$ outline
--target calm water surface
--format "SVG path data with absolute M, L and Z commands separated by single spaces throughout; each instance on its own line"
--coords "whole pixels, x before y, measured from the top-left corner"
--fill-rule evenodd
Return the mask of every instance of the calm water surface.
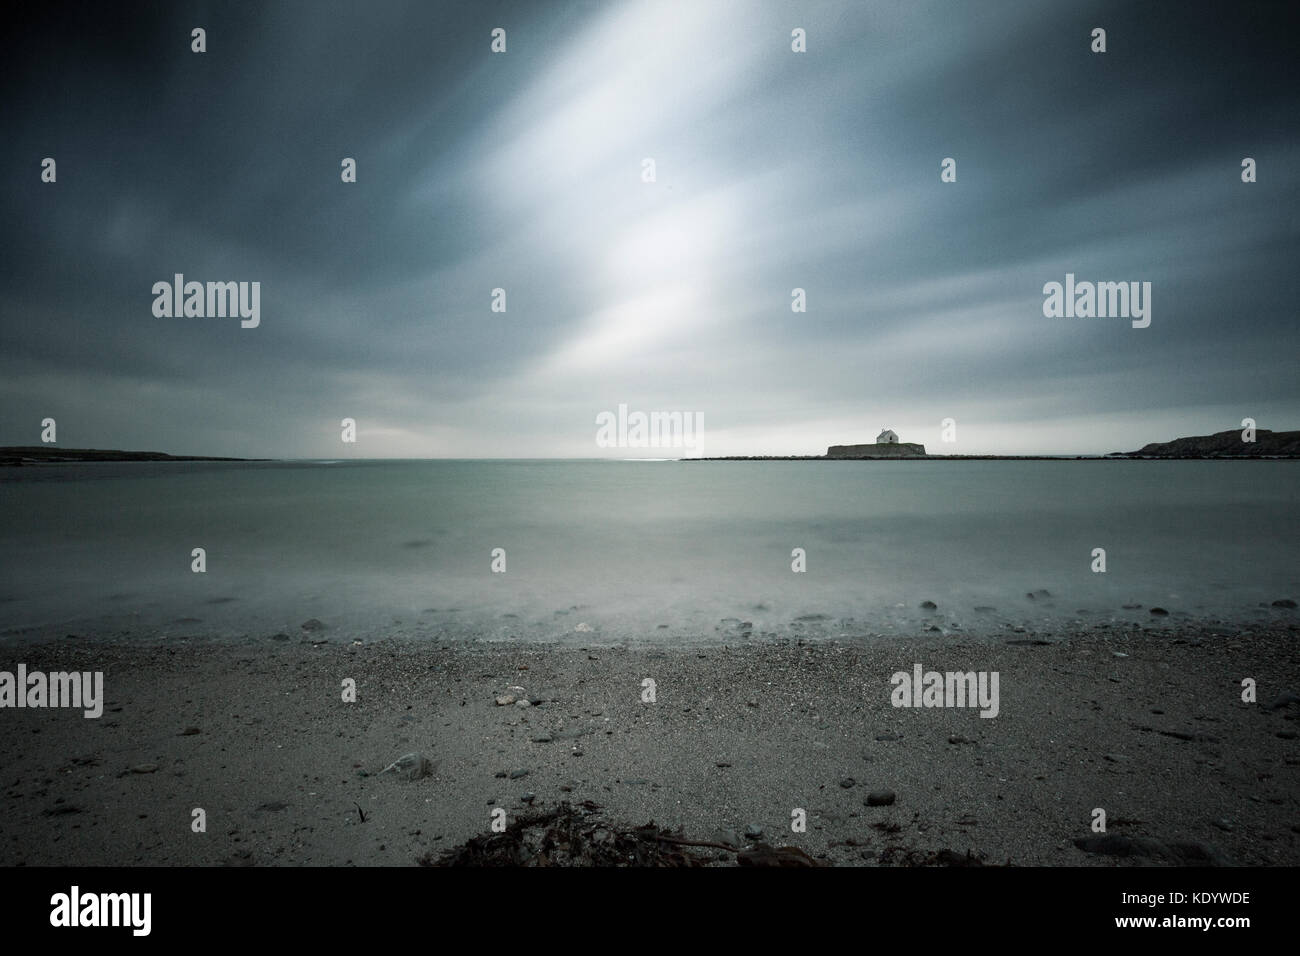
M 8 635 L 139 633 L 173 636 L 303 636 L 298 625 L 312 617 L 329 625 L 321 636 L 570 640 L 735 641 L 747 621 L 755 635 L 822 632 L 859 635 L 921 631 L 930 626 L 985 633 L 1079 621 L 1150 621 L 1151 604 L 1182 614 L 1250 623 L 1295 614 L 1268 606 L 1278 598 L 1300 598 L 1300 462 L 1006 461 L 926 462 L 347 461 L 335 463 L 106 463 L 0 469 L 0 631 Z M 207 573 L 191 572 L 192 548 L 206 549 Z M 1106 574 L 1091 571 L 1093 548 L 1106 550 Z M 790 570 L 796 547 L 806 552 L 806 574 Z M 506 573 L 491 572 L 495 548 L 505 551 Z

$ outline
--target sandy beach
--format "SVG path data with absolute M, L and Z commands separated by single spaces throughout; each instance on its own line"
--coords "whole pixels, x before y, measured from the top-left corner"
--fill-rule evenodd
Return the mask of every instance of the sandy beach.
M 488 831 L 495 807 L 512 819 L 532 809 L 592 800 L 613 823 L 681 828 L 684 837 L 709 843 L 795 845 L 822 862 L 841 866 L 911 863 L 942 851 L 1016 865 L 1162 865 L 1181 862 L 1271 866 L 1300 864 L 1300 626 L 1275 623 L 1243 632 L 1201 624 L 1064 634 L 1011 634 L 1011 642 L 936 637 L 815 641 L 781 640 L 686 648 L 384 641 L 363 644 L 328 630 L 228 642 L 63 639 L 0 650 L 3 669 L 103 671 L 106 707 L 98 720 L 72 710 L 7 709 L 2 745 L 6 813 L 0 819 L 2 865 L 408 865 Z M 981 718 L 978 709 L 893 707 L 890 676 L 919 664 L 926 670 L 998 672 L 1000 699 L 997 717 Z M 415 779 L 384 768 L 411 751 L 428 758 L 428 773 Z M 1081 850 L 1096 808 L 1105 810 L 1111 839 Z M 735 853 L 706 847 L 697 852 L 720 865 L 735 865 Z M 1257 681 L 1258 703 L 1242 702 L 1242 679 Z M 807 832 L 791 832 L 795 809 L 806 810 Z M 207 832 L 193 832 L 194 809 L 203 809 Z M 355 680 L 356 702 L 342 700 L 348 679 Z M 654 703 L 644 701 L 647 677 L 654 682 Z

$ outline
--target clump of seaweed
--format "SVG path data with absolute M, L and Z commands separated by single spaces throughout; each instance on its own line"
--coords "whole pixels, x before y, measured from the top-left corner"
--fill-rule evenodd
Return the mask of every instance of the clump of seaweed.
M 692 852 L 691 848 L 710 848 L 736 854 L 736 863 L 743 866 L 807 867 L 821 865 L 793 846 L 774 848 L 762 843 L 740 850 L 718 842 L 688 840 L 680 832 L 660 828 L 652 822 L 640 827 L 623 827 L 602 819 L 601 807 L 590 800 L 574 805 L 564 802 L 551 809 L 533 811 L 518 817 L 501 832 L 491 832 L 470 838 L 466 843 L 435 854 L 432 850 L 417 860 L 421 865 L 447 867 L 700 867 L 716 861 Z
M 624 828 L 600 819 L 602 809 L 592 801 L 585 801 L 575 806 L 566 801 L 551 809 L 536 811 L 519 816 L 501 832 L 491 832 L 473 837 L 462 845 L 445 850 L 436 857 L 432 850 L 419 859 L 420 865 L 452 867 L 541 867 L 546 866 L 611 867 L 693 867 L 705 865 L 708 861 L 686 850 L 679 842 L 680 836 L 650 823 L 642 827 Z

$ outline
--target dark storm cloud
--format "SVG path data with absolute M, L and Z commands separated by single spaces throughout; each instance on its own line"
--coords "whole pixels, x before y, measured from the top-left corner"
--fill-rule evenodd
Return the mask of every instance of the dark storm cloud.
M 61 443 L 220 454 L 338 456 L 338 419 L 359 420 L 362 455 L 594 455 L 594 414 L 618 405 L 703 412 L 710 453 L 812 453 L 835 441 L 869 440 L 882 424 L 935 446 L 940 418 L 957 418 L 961 451 L 1109 451 L 1258 418 L 1263 427 L 1293 428 L 1300 410 L 1295 312 L 1297 96 L 1286 5 L 937 3 L 659 4 L 88 5 L 32 11 L 6 41 L 4 266 L 0 266 L 0 443 L 32 443 L 42 416 L 59 418 Z M 261 281 L 262 325 L 245 331 L 234 320 L 154 318 L 150 288 L 178 271 L 190 279 Z M 1133 330 L 1124 319 L 1045 319 L 1041 286 L 1069 272 L 1082 279 L 1152 281 L 1152 327 Z M 38 182 L 41 157 L 58 159 L 58 184 Z M 489 54 L 489 30 L 507 28 L 509 52 Z M 1259 183 L 1240 183 L 1241 157 L 1259 160 Z M 358 183 L 339 183 L 342 157 L 357 157 Z M 1088 51 L 1093 26 L 1108 29 L 1108 53 Z M 189 52 L 191 27 L 208 30 L 208 53 Z M 807 28 L 809 53 L 790 53 L 789 32 Z M 489 312 L 490 289 L 507 289 L 509 312 Z M 939 161 L 957 159 L 958 182 L 939 183 Z M 808 313 L 789 311 L 793 287 L 807 289 Z M 639 182 L 644 156 L 656 158 L 658 182 Z

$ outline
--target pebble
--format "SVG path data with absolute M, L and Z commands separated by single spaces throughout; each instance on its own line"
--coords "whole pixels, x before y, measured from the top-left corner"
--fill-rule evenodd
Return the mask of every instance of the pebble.
M 1150 610 L 1150 614 L 1156 616 L 1168 616 L 1169 611 L 1161 607 L 1152 607 Z
M 745 830 L 745 838 L 752 840 L 760 840 L 763 836 L 763 828 L 757 824 L 749 824 Z
M 418 752 L 411 752 L 400 757 L 384 769 L 381 773 L 396 772 L 404 776 L 407 781 L 414 781 L 427 776 L 432 772 L 433 767 L 431 761 Z
M 520 798 L 523 803 L 531 805 L 537 797 L 534 792 L 527 792 L 522 794 Z
M 318 619 L 313 618 L 304 622 L 300 625 L 301 629 L 310 632 L 315 632 L 325 629 L 325 625 Z
M 524 777 L 530 773 L 529 769 L 525 768 L 520 768 L 509 771 L 509 779 L 518 779 Z
M 893 791 L 887 790 L 869 792 L 864 803 L 869 806 L 886 806 L 893 805 L 896 800 L 896 795 Z
M 713 841 L 719 843 L 735 848 L 741 847 L 742 842 L 737 832 L 733 829 L 724 828 L 714 832 Z
M 937 604 L 930 600 L 926 600 L 921 603 L 920 606 L 922 609 L 931 610 L 937 610 Z
M 839 785 L 843 788 L 848 789 L 856 785 L 856 780 L 851 777 L 845 777 L 839 781 Z
M 496 697 L 495 702 L 497 706 L 508 706 L 515 703 L 515 698 L 511 695 L 504 695 Z

